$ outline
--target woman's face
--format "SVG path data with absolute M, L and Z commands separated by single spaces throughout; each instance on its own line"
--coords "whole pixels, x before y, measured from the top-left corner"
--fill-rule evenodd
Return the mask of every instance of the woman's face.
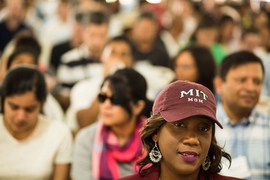
M 165 123 L 157 134 L 153 136 L 153 140 L 157 142 L 159 146 L 162 156 L 161 165 L 161 171 L 165 173 L 172 174 L 176 176 L 183 177 L 187 177 L 193 175 L 199 175 L 200 167 L 206 158 L 207 157 L 211 142 L 212 141 L 213 121 L 204 117 L 200 116 L 196 116 L 194 117 L 190 117 L 180 121 L 171 123 Z
M 190 52 L 186 51 L 180 53 L 176 59 L 175 63 L 175 67 L 174 69 L 176 76 L 178 80 L 187 80 L 193 82 L 197 82 L 198 78 L 197 66 L 193 57 Z
M 228 40 L 232 37 L 235 25 L 233 21 L 227 21 L 222 27 L 221 25 L 220 32 L 220 34 L 224 37 L 222 38 L 226 38 L 226 40 Z
M 37 99 L 33 91 L 28 91 L 28 92 L 21 94 L 9 96 L 5 98 L 4 105 L 4 121 L 5 125 L 10 133 L 14 136 L 25 134 L 32 132 L 37 122 L 37 118 L 39 113 L 40 113 L 41 108 L 41 104 Z
M 31 64 L 35 65 L 36 64 L 35 61 L 34 57 L 30 53 L 24 52 L 26 53 L 22 53 L 18 55 L 17 55 L 10 65 L 10 67 L 14 67 L 20 64 Z
M 100 94 L 107 96 L 108 98 L 106 98 L 104 102 L 100 102 L 100 117 L 102 120 L 105 126 L 121 126 L 129 123 L 131 118 L 127 111 L 122 107 L 123 106 L 113 104 L 109 98 L 114 97 L 115 98 L 116 97 L 112 92 L 109 85 L 109 84 L 108 80 L 107 83 L 106 81 L 101 89 Z M 120 98 L 122 97 L 118 97 L 116 99 Z
M 218 33 L 216 28 L 203 28 L 205 29 L 201 29 L 197 31 L 196 35 L 197 43 L 203 46 L 210 48 L 216 41 L 216 40 Z

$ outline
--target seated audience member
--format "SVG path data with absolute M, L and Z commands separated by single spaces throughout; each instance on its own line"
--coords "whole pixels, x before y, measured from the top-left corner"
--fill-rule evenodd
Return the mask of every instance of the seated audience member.
M 156 19 L 154 15 L 150 12 L 142 12 L 137 18 L 134 23 L 132 27 L 131 34 L 131 40 L 133 44 L 133 54 L 135 61 L 148 61 L 153 65 L 163 66 L 168 67 L 170 59 L 165 47 L 159 36 L 158 29 L 158 24 Z
M 141 114 L 145 114 L 145 110 L 150 114 L 150 109 L 146 105 L 146 95 L 147 85 L 144 77 L 134 70 L 126 68 L 127 69 L 118 70 L 112 75 L 107 76 L 102 84 L 98 97 L 100 113 L 100 117 L 99 121 L 81 130 L 77 135 L 75 141 L 74 157 L 72 163 L 72 176 L 73 180 L 104 179 L 110 180 L 133 174 L 136 171 L 134 166 L 136 162 L 143 154 L 142 145 L 140 138 L 140 129 L 144 124 L 147 118 Z
M 176 75 L 176 79 L 179 80 L 186 80 L 204 85 L 205 86 L 213 92 L 214 92 L 214 87 L 213 82 L 216 72 L 216 65 L 213 57 L 209 49 L 203 46 L 194 44 L 192 45 L 187 47 L 182 50 L 178 53 L 176 57 L 173 61 L 173 68 Z
M 14 67 L 21 65 L 33 65 L 38 66 L 38 61 L 39 53 L 41 52 L 35 51 L 35 49 L 31 47 L 23 47 L 21 46 L 12 53 L 9 57 L 7 61 L 7 70 Z M 51 89 L 50 87 L 49 78 L 47 74 L 44 74 L 48 91 L 46 101 L 43 106 L 43 112 L 46 116 L 48 119 L 62 121 L 64 120 L 64 113 L 58 101 L 53 97 L 49 91 Z
M 235 50 L 238 44 L 238 38 L 235 37 L 235 33 L 237 30 L 237 22 L 233 17 L 233 15 L 230 15 L 224 14 L 219 18 L 218 27 L 218 31 L 220 32 L 218 36 L 217 41 L 224 49 L 226 53 L 230 53 Z M 226 8 L 227 10 L 227 7 Z
M 268 64 L 269 57 L 269 53 L 260 45 L 265 41 L 269 42 L 267 41 L 268 37 L 267 35 L 263 36 L 258 28 L 263 28 L 262 26 L 258 27 L 254 23 L 254 26 L 251 27 L 243 30 L 241 37 L 240 48 L 240 50 L 244 50 L 252 52 L 256 55 L 263 61 L 265 69 L 265 72 L 264 81 L 258 104 L 256 105 L 256 109 L 259 111 L 263 112 L 270 113 L 270 103 L 269 99 L 270 97 L 270 93 L 268 93 L 270 90 L 268 85 L 270 81 L 269 80 L 269 71 L 267 67 L 269 67 L 269 62 Z
M 52 48 L 49 61 L 50 61 L 50 67 L 56 72 L 57 72 L 60 61 L 62 55 L 70 50 L 77 48 L 82 44 L 83 39 L 82 34 L 83 30 L 82 21 L 83 14 L 84 14 L 95 11 L 100 11 L 107 12 L 107 4 L 105 1 L 95 0 L 80 0 L 76 6 L 73 10 L 75 13 L 73 11 L 74 16 L 73 21 L 69 30 L 71 30 L 71 34 L 68 40 L 66 40 L 56 44 L 54 42 L 54 46 Z M 66 0 L 62 0 L 64 4 Z M 70 1 L 66 3 L 70 4 Z
M 63 54 L 74 48 L 76 48 L 80 46 L 82 42 L 82 26 L 81 21 L 82 17 L 82 13 L 77 13 L 75 16 L 75 22 L 73 22 L 71 36 L 69 40 L 59 43 L 53 46 L 52 49 L 50 56 L 50 68 L 53 69 L 54 72 L 57 72 L 59 64 L 60 64 L 60 59 Z
M 259 47 L 261 39 L 260 35 L 259 30 L 254 27 L 251 27 L 247 29 L 243 29 L 242 36 L 241 34 L 240 46 L 240 50 L 244 50 L 249 51 L 255 53 L 255 50 Z
M 261 29 L 262 28 L 269 23 L 270 23 L 270 18 L 269 20 L 270 16 L 268 15 L 270 15 L 267 9 L 266 8 L 262 8 L 260 11 L 255 14 L 254 15 L 253 22 L 253 26 L 257 28 L 257 29 Z
M 134 63 L 130 43 L 128 39 L 122 36 L 118 36 L 111 39 L 106 46 L 101 59 L 102 59 L 103 76 L 82 80 L 79 82 L 72 88 L 70 98 L 71 104 L 66 114 L 66 118 L 69 126 L 75 132 L 79 129 L 92 123 L 97 120 L 98 112 L 97 96 L 99 92 L 100 86 L 102 84 L 104 77 L 115 72 L 118 69 L 125 68 L 123 67 L 133 68 L 141 74 L 143 75 L 147 82 L 147 97 L 152 101 L 160 90 L 173 80 L 175 76 L 173 71 L 167 67 L 154 66 L 149 63 L 145 62 L 140 62 Z M 148 117 L 151 114 L 147 114 Z M 155 83 L 158 81 L 160 83 Z
M 4 79 L 0 88 L 1 104 L 0 129 L 0 179 L 18 179 L 22 180 L 37 179 L 67 180 L 69 176 L 69 165 L 71 160 L 72 144 L 72 137 L 68 128 L 63 124 L 59 122 L 46 119 L 44 116 L 40 115 L 41 110 L 47 96 L 47 90 L 45 80 L 42 73 L 37 69 L 33 67 L 19 66 L 9 70 Z
M 139 173 L 128 177 L 123 178 L 120 180 L 196 180 L 233 180 L 238 178 L 225 177 L 218 174 L 222 168 L 221 163 L 222 156 L 231 162 L 231 158 L 229 154 L 222 149 L 217 143 L 215 136 L 216 123 L 221 129 L 222 126 L 216 117 L 216 105 L 214 96 L 209 89 L 199 84 L 192 82 L 179 80 L 170 84 L 163 89 L 155 100 L 153 107 L 153 115 L 149 118 L 141 131 L 141 139 L 147 152 L 145 156 L 137 163 L 140 167 Z
M 252 53 L 247 51 L 240 51 L 226 56 L 220 65 L 220 70 L 217 77 L 215 79 L 215 85 L 216 91 L 221 97 L 221 102 L 218 103 L 217 108 L 217 117 L 221 122 L 224 128 L 222 131 L 218 130 L 216 132 L 217 140 L 220 146 L 224 146 L 225 150 L 231 154 L 232 158 L 231 170 L 222 172 L 223 174 L 255 180 L 256 179 L 260 179 L 265 180 L 270 178 L 270 116 L 259 112 L 255 107 L 259 99 L 264 77 L 264 67 L 262 61 Z
M 67 52 L 61 56 L 60 64 L 56 73 L 57 77 L 57 80 L 61 87 L 58 93 L 58 99 L 65 110 L 69 105 L 69 99 L 70 91 L 74 84 L 83 79 L 93 77 L 97 77 L 101 75 L 97 73 L 100 71 L 100 59 L 104 48 L 107 42 L 108 32 L 108 17 L 102 12 L 84 13 L 82 18 L 83 30 L 83 43 L 78 47 Z
M 41 52 L 41 47 L 38 41 L 35 36 L 31 33 L 27 31 L 24 31 L 17 34 L 16 35 L 6 46 L 0 59 L 1 63 L 0 70 L 0 81 L 2 81 L 3 77 L 5 74 L 7 70 L 6 68 L 7 66 L 7 61 L 9 57 L 16 49 L 23 48 L 28 48 L 32 50 L 30 51 L 35 51 L 35 53 L 40 54 Z
M 216 19 L 215 18 L 212 14 L 204 14 L 199 21 L 198 25 L 196 29 L 191 38 L 191 43 L 196 43 L 198 44 L 206 47 L 209 48 L 214 58 L 217 65 L 219 64 L 226 54 L 226 52 L 224 48 L 217 42 L 218 33 L 219 33 Z
M 30 47 L 21 47 L 19 48 L 14 50 L 14 51 L 8 58 L 6 67 L 6 71 L 7 71 L 11 68 L 16 66 L 20 64 L 31 65 L 38 65 L 38 60 L 39 52 L 35 51 L 34 49 L 30 49 Z
M 31 31 L 29 27 L 26 26 L 23 21 L 24 11 L 25 13 L 24 1 L 22 0 L 8 0 L 6 6 L 7 13 L 5 18 L 0 22 L 0 58 L 5 47 L 9 42 L 9 41 L 13 39 L 14 36 L 18 33 L 22 31 Z
M 171 59 L 172 59 L 176 56 L 180 49 L 182 49 L 187 44 L 187 40 L 184 39 L 186 38 L 182 36 L 182 34 L 184 30 L 184 24 L 182 16 L 178 15 L 173 15 L 175 16 L 170 17 L 170 23 L 168 23 L 166 29 L 163 29 L 160 34 L 161 40 L 162 40 L 170 58 Z
M 262 60 L 267 59 L 268 59 L 268 57 L 270 53 L 270 43 L 269 45 L 270 37 L 270 21 L 269 24 L 268 24 L 264 26 L 259 30 L 260 32 L 260 41 L 261 39 L 259 47 L 256 48 L 254 52 L 257 56 L 259 56 Z
M 85 79 L 80 81 L 72 88 L 70 96 L 70 100 L 71 104 L 67 111 L 66 115 L 67 123 L 74 133 L 79 129 L 88 125 L 96 121 L 98 114 L 98 105 L 97 96 L 100 90 L 100 87 L 105 77 L 110 74 L 114 73 L 117 69 L 126 67 L 130 69 L 133 65 L 133 61 L 130 42 L 129 43 L 128 39 L 122 36 L 117 36 L 110 40 L 107 44 L 104 51 L 101 59 L 102 63 L 102 68 L 99 77 Z
M 183 30 L 181 34 L 181 39 L 185 42 L 189 41 L 190 38 L 192 34 L 195 30 L 198 22 L 199 13 L 196 9 L 196 6 L 194 6 L 194 2 L 189 0 L 180 0 L 182 1 L 176 0 L 171 0 L 166 4 L 167 14 L 168 12 L 170 17 L 170 15 L 175 16 L 181 16 L 181 18 L 183 21 Z M 166 18 L 166 13 L 165 16 Z
M 59 0 L 57 4 L 56 11 L 52 16 L 48 17 L 41 27 L 38 34 L 38 38 L 42 47 L 42 54 L 41 52 L 39 63 L 46 67 L 49 67 L 49 60 L 52 49 L 55 44 L 61 43 L 66 41 L 70 39 L 72 34 L 72 28 L 74 21 L 72 2 L 71 0 Z

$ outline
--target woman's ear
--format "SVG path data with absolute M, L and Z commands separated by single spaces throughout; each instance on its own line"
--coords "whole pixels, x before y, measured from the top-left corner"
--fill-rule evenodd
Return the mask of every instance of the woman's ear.
M 152 139 L 154 142 L 158 142 L 159 133 L 157 131 L 153 136 L 152 134 Z
M 146 101 L 140 100 L 136 102 L 133 107 L 133 114 L 135 115 L 139 115 L 142 111 L 144 108 L 146 104 L 145 102 Z

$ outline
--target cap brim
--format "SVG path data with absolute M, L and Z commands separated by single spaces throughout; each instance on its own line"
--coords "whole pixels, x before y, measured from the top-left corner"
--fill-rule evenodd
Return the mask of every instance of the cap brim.
M 209 118 L 215 122 L 222 130 L 223 128 L 223 127 L 219 121 L 217 120 L 215 116 L 214 116 L 208 111 L 202 108 L 196 107 L 192 107 L 192 111 L 189 110 L 191 109 L 190 107 L 184 108 L 184 107 L 180 109 L 172 109 L 160 112 L 161 116 L 168 122 L 174 122 L 185 119 L 189 117 L 198 116 L 204 116 Z

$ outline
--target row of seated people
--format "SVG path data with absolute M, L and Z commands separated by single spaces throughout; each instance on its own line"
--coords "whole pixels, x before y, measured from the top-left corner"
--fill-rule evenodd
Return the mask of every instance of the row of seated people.
M 177 57 L 172 61 L 168 60 L 158 53 L 165 52 L 160 49 L 160 41 L 153 43 L 155 36 L 153 32 L 157 32 L 156 22 L 151 14 L 147 13 L 141 14 L 135 24 L 133 33 L 137 34 L 136 38 L 128 38 L 133 40 L 131 45 L 125 38 L 119 37 L 114 38 L 108 42 L 107 32 L 108 30 L 108 20 L 104 14 L 97 12 L 87 16 L 77 16 L 79 31 L 77 35 L 83 34 L 82 43 L 78 48 L 73 49 L 57 59 L 61 61 L 56 74 L 57 84 L 56 89 L 51 90 L 55 82 L 51 82 L 50 74 L 46 74 L 47 88 L 52 94 L 56 93 L 57 100 L 64 100 L 61 102 L 71 101 L 67 111 L 63 112 L 51 94 L 47 95 L 46 101 L 43 107 L 43 111 L 49 119 L 64 120 L 75 135 L 82 128 L 91 124 L 99 119 L 99 101 L 98 96 L 104 77 L 123 67 L 131 67 L 143 75 L 146 80 L 148 87 L 146 93 L 149 103 L 154 100 L 159 92 L 168 84 L 176 79 L 185 79 L 203 84 L 214 92 L 213 79 L 216 84 L 217 93 L 225 93 L 233 88 L 226 89 L 226 86 L 219 88 L 220 80 L 214 78 L 216 74 L 216 65 L 219 64 L 224 56 L 222 53 L 214 53 L 210 54 L 208 49 L 201 47 L 194 46 L 188 47 L 179 52 L 177 48 Z M 159 48 L 153 53 L 143 53 L 150 56 L 142 58 L 138 52 L 139 59 L 149 59 L 151 63 L 144 61 L 139 61 L 134 54 L 134 42 L 141 43 L 144 50 L 149 48 L 149 44 L 145 44 L 145 36 L 153 37 L 147 43 L 158 45 Z M 214 38 L 215 31 L 216 26 L 202 23 L 199 27 L 204 30 L 196 30 L 198 37 L 191 40 L 199 42 L 199 37 L 203 37 L 200 45 Z M 246 103 L 254 104 L 253 100 L 257 99 L 259 87 L 252 90 L 248 90 L 247 96 L 244 92 L 243 98 L 247 97 Z M 29 63 L 37 65 L 38 59 L 39 49 L 31 55 L 33 48 L 27 51 L 30 58 Z M 267 178 L 267 158 L 264 158 L 266 163 L 260 165 L 258 169 L 252 167 L 252 171 L 265 173 Z M 267 103 L 267 98 L 263 97 L 261 103 L 256 106 L 265 112 L 269 111 L 269 106 Z M 8 57 L 7 66 L 2 66 L 8 68 L 12 66 L 11 61 L 16 60 L 20 63 L 22 56 L 16 59 L 17 55 Z M 226 105 L 225 110 L 232 122 L 236 121 L 240 118 L 232 116 Z M 246 149 L 241 146 L 240 140 L 235 143 L 242 147 L 234 145 L 228 145 L 232 149 Z M 18 41 L 14 52 L 24 51 L 24 47 L 20 47 Z M 249 116 L 249 107 L 247 111 L 241 112 L 236 111 L 236 114 L 244 114 L 245 118 Z M 267 146 L 267 140 L 263 140 L 255 146 Z M 270 79 L 268 68 L 265 68 L 265 80 Z M 247 154 L 247 152 L 241 152 L 231 156 L 235 159 L 240 154 Z M 241 133 L 239 126 L 235 126 L 235 134 Z M 267 157 L 267 151 L 260 151 L 259 154 Z M 252 131 L 263 133 L 266 131 L 257 129 Z M 174 72 L 167 67 L 171 62 Z M 144 116 L 149 117 L 152 113 L 148 111 Z M 158 63 L 160 58 L 161 62 L 166 62 L 166 65 Z M 205 29 L 211 30 L 202 35 Z M 240 101 L 230 93 L 229 96 Z M 220 97 L 216 94 L 217 100 L 221 101 Z M 221 80 L 222 83 L 226 78 L 223 76 Z M 206 57 L 198 55 L 205 53 Z M 233 108 L 240 111 L 239 108 L 233 106 Z M 263 138 L 258 133 L 256 137 Z M 171 49 L 176 46 L 167 46 Z M 270 89 L 266 87 L 263 92 Z M 26 46 L 25 41 L 21 46 Z M 207 21 L 209 24 L 209 17 L 207 16 Z M 251 43 L 252 47 L 257 43 Z M 214 57 L 218 54 L 218 60 Z M 254 91 L 252 95 L 248 91 Z M 265 133 L 265 139 L 269 135 Z M 155 58 L 150 58 L 151 54 Z M 240 81 L 245 82 L 245 78 Z M 247 85 L 245 88 L 253 86 Z M 247 134 L 243 128 L 244 134 Z M 249 162 L 248 160 L 248 164 L 255 164 Z M 188 73 L 192 74 L 187 77 Z M 91 36 L 92 32 L 95 35 Z M 257 59 L 253 57 L 250 59 Z M 269 61 L 262 61 L 266 63 Z M 259 80 L 255 79 L 254 82 Z
M 58 180 L 67 179 L 69 175 L 74 179 L 116 179 L 135 173 L 133 165 L 141 158 L 152 159 L 147 163 L 160 164 L 161 170 L 171 165 L 175 166 L 179 163 L 168 163 L 168 159 L 174 152 L 163 139 L 161 133 L 163 128 L 170 128 L 163 121 L 159 122 L 160 118 L 172 125 L 170 135 L 177 133 L 176 137 L 172 137 L 172 142 L 179 138 L 179 142 L 191 152 L 203 148 L 206 142 L 199 139 L 205 138 L 207 132 L 217 137 L 207 138 L 214 147 L 210 148 L 200 159 L 196 172 L 204 171 L 211 176 L 217 173 L 224 175 L 248 179 L 269 179 L 269 160 L 270 119 L 269 115 L 257 111 L 256 105 L 259 99 L 264 77 L 264 66 L 260 58 L 248 51 L 239 51 L 225 57 L 221 63 L 218 74 L 214 79 L 215 90 L 219 97 L 215 99 L 210 89 L 205 90 L 194 86 L 187 88 L 185 83 L 190 81 L 181 82 L 173 92 L 166 89 L 171 85 L 164 87 L 158 95 L 153 105 L 147 98 L 148 84 L 143 75 L 131 68 L 124 68 L 106 76 L 102 81 L 96 97 L 97 103 L 93 103 L 89 112 L 98 114 L 96 121 L 81 130 L 73 140 L 71 132 L 63 122 L 51 120 L 45 116 L 40 115 L 44 103 L 46 103 L 48 86 L 43 75 L 35 66 L 27 65 L 18 65 L 8 71 L 1 85 L 1 130 L 0 151 L 1 163 L 0 175 L 1 179 L 47 179 L 51 177 Z M 144 124 L 151 121 L 156 130 L 151 132 L 146 126 L 143 132 L 147 134 L 147 141 L 149 145 L 145 148 L 150 152 L 145 153 L 140 138 L 140 130 Z M 224 162 L 222 172 L 218 168 L 221 160 L 216 161 L 217 153 L 214 149 L 220 146 L 224 148 L 224 152 L 220 150 L 219 157 L 223 156 L 228 159 L 232 158 L 231 168 L 227 169 L 228 163 Z M 183 137 L 191 140 L 186 142 L 179 137 L 181 133 L 175 130 L 177 128 L 192 129 L 192 133 Z M 211 127 L 204 117 L 209 117 L 221 127 L 214 130 L 212 123 Z M 186 163 L 197 162 L 192 154 L 185 155 Z M 181 170 L 177 170 L 179 176 L 188 175 Z M 193 123 L 188 123 L 187 119 L 193 119 Z M 164 157 L 159 159 L 160 150 Z M 202 122 L 193 127 L 194 122 Z M 258 153 L 263 158 L 256 158 Z M 177 111 L 177 117 L 172 113 Z M 71 163 L 71 173 L 68 171 Z M 183 103 L 183 96 L 187 96 Z M 208 154 L 210 161 L 206 158 Z M 184 120 L 182 124 L 178 122 Z M 226 155 L 226 151 L 231 155 Z

